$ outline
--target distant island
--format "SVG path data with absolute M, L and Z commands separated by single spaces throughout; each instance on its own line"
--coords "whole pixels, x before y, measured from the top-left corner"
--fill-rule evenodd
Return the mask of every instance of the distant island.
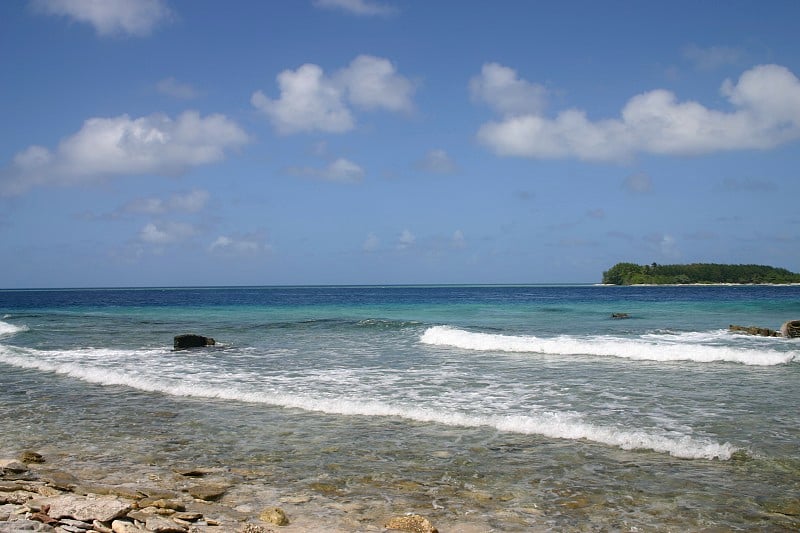
M 800 274 L 793 273 L 786 269 L 760 265 L 736 265 L 705 263 L 698 263 L 679 265 L 659 265 L 655 263 L 648 265 L 640 265 L 632 263 L 619 263 L 603 273 L 603 284 L 620 285 L 656 285 L 679 284 L 785 284 L 800 283 Z

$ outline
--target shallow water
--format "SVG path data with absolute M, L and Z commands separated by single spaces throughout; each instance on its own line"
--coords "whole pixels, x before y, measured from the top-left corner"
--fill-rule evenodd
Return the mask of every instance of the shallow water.
M 148 469 L 199 466 L 236 469 L 246 490 L 235 493 L 237 501 L 309 495 L 302 511 L 353 530 L 373 523 L 384 513 L 419 512 L 444 530 L 468 522 L 488 530 L 696 530 L 706 528 L 792 530 L 799 521 L 778 511 L 800 497 L 800 342 L 793 340 L 732 335 L 725 330 L 730 323 L 778 328 L 783 321 L 800 317 L 800 287 L 571 287 L 262 288 L 62 291 L 0 291 L 0 450 L 33 449 L 67 459 L 78 468 L 145 473 Z M 171 351 L 172 335 L 191 331 L 213 336 L 221 345 L 202 351 Z M 611 320 L 611 312 L 629 312 L 630 320 Z

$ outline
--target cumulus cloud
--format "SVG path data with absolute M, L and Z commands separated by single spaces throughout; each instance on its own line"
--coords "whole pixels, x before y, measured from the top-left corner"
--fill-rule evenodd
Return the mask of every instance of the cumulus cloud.
M 171 17 L 171 12 L 164 0 L 31 0 L 31 5 L 36 11 L 49 15 L 64 16 L 79 22 L 91 24 L 99 35 L 104 36 L 123 34 L 127 34 L 135 36 L 145 36 L 150 34 L 154 28 Z
M 340 183 L 357 183 L 363 180 L 365 173 L 362 167 L 353 162 L 343 158 L 338 158 L 323 168 L 303 167 L 292 167 L 287 170 L 289 174 L 304 177 L 310 177 Z
M 175 243 L 183 241 L 195 235 L 197 230 L 190 224 L 181 222 L 169 222 L 149 223 L 142 228 L 139 233 L 139 238 L 142 243 L 160 246 Z
M 193 111 L 186 111 L 175 119 L 159 114 L 133 119 L 126 115 L 109 118 L 90 118 L 78 132 L 60 142 L 54 152 L 40 146 L 32 146 L 15 155 L 11 167 L 0 182 L 0 192 L 7 194 L 19 194 L 35 186 L 58 185 L 74 185 L 97 182 L 112 176 L 145 174 L 166 175 L 179 175 L 191 167 L 212 163 L 223 159 L 227 150 L 237 148 L 248 142 L 248 136 L 235 122 L 222 115 L 217 114 L 204 117 Z
M 494 110 L 504 116 L 511 116 L 523 114 L 537 114 L 542 112 L 546 106 L 547 91 L 544 86 L 519 79 L 517 73 L 512 69 L 496 63 L 488 63 L 483 65 L 481 74 L 472 78 L 469 84 L 470 92 L 474 101 L 486 103 Z
M 443 149 L 433 149 L 428 152 L 422 160 L 418 161 L 415 167 L 420 170 L 426 172 L 440 174 L 451 174 L 457 171 L 457 165 Z
M 196 98 L 199 94 L 195 88 L 188 84 L 180 82 L 173 77 L 169 77 L 159 81 L 156 85 L 156 89 L 161 93 L 175 98 L 188 100 Z
M 362 16 L 386 16 L 395 14 L 397 10 L 395 7 L 385 3 L 376 2 L 373 0 L 314 0 L 313 5 L 319 8 L 340 10 L 352 14 Z
M 175 212 L 194 213 L 203 209 L 207 203 L 209 198 L 209 192 L 205 190 L 196 189 L 185 193 L 176 193 L 165 199 L 155 197 L 139 198 L 135 199 L 124 206 L 122 210 L 129 213 L 154 214 L 163 214 L 169 212 Z
M 410 111 L 414 108 L 411 98 L 415 88 L 412 82 L 397 73 L 394 65 L 387 59 L 366 55 L 359 55 L 348 66 L 327 77 L 322 68 L 314 64 L 305 64 L 294 70 L 285 70 L 276 77 L 281 96 L 273 100 L 260 90 L 253 93 L 250 103 L 268 118 L 279 133 L 284 134 L 318 131 L 330 133 L 340 133 L 352 130 L 356 124 L 351 105 L 366 110 Z
M 404 229 L 399 236 L 398 241 L 397 248 L 403 250 L 411 247 L 416 243 L 416 238 L 408 229 Z
M 592 121 L 582 110 L 568 109 L 550 119 L 538 113 L 516 113 L 505 116 L 502 120 L 486 123 L 478 131 L 477 138 L 498 155 L 548 159 L 559 158 L 575 158 L 591 161 L 622 161 L 638 153 L 666 155 L 698 155 L 730 150 L 769 149 L 800 137 L 800 80 L 786 68 L 778 65 L 761 65 L 744 72 L 736 83 L 728 79 L 721 85 L 721 94 L 727 98 L 733 111 L 712 110 L 694 101 L 679 101 L 671 91 L 660 89 L 636 95 L 627 102 L 618 118 Z

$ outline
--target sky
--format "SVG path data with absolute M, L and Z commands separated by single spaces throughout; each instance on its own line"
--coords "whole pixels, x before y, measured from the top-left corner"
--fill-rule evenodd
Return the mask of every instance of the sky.
M 673 264 L 700 262 L 770 265 L 800 271 L 800 2 L 593 1 L 249 0 L 16 0 L 0 4 L 0 288 L 352 284 L 595 283 L 616 262 Z

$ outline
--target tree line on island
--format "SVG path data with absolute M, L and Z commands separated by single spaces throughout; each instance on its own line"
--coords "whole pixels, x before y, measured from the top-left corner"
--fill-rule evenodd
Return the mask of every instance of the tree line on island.
M 643 265 L 622 262 L 615 265 L 603 273 L 603 284 L 624 285 L 654 284 L 656 285 L 673 284 L 779 284 L 800 283 L 800 274 L 794 273 L 786 269 L 762 265 L 736 265 L 705 263 L 698 263 L 678 265 L 659 265 L 655 262 L 649 265 Z

